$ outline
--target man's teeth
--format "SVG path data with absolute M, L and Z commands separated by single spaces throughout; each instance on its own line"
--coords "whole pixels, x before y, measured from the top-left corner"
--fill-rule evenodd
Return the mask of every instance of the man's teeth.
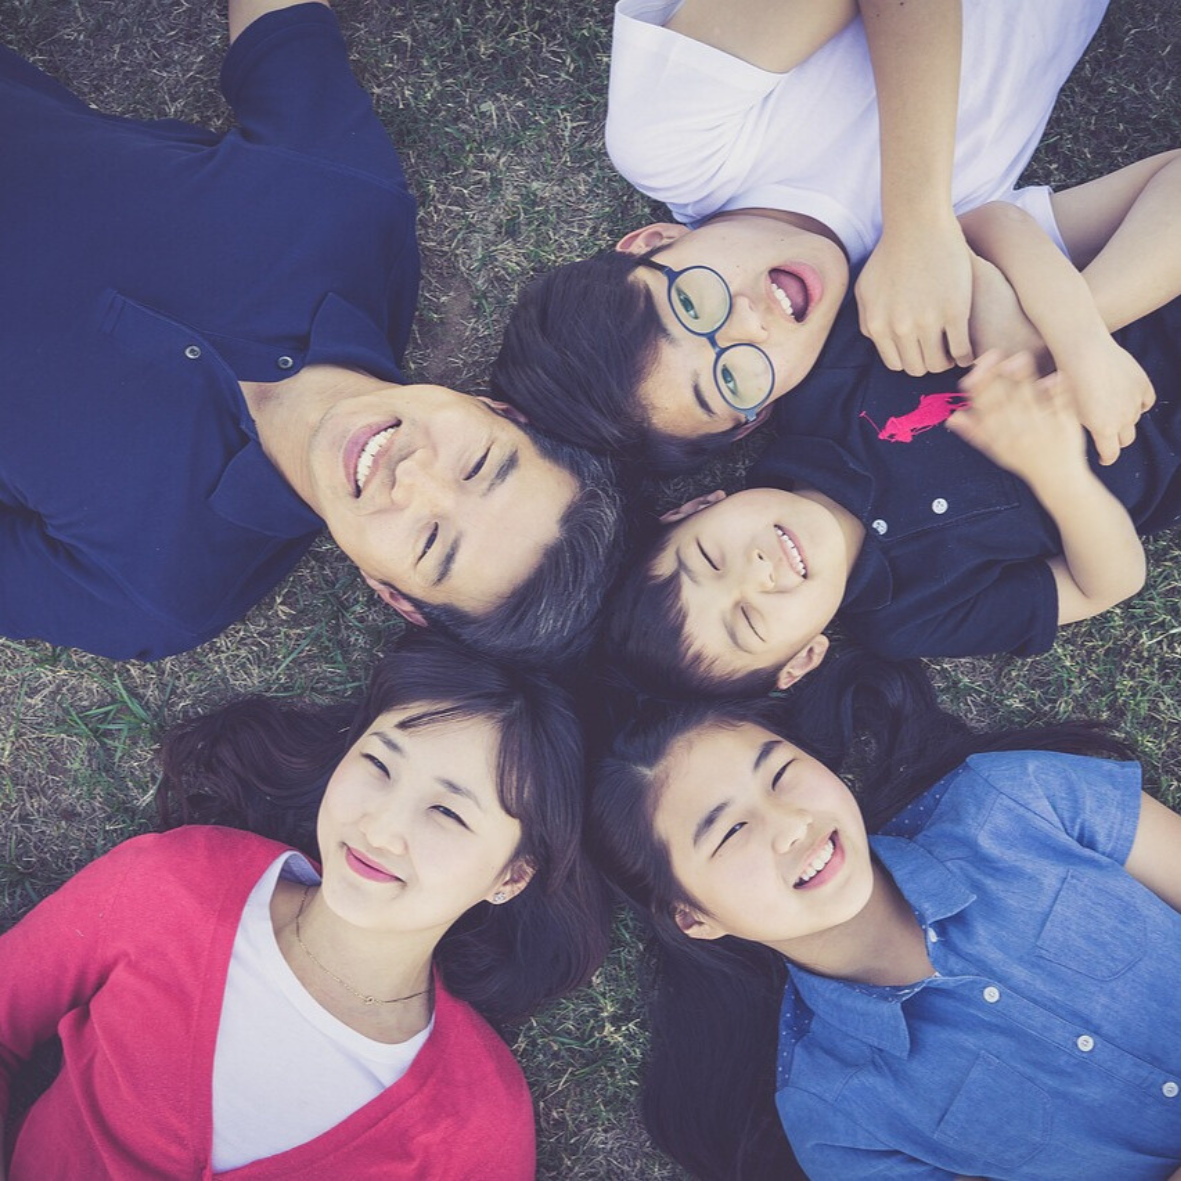
M 789 317 L 795 320 L 795 313 L 793 305 L 790 299 L 784 291 L 773 282 L 771 286 L 779 303 Z
M 777 535 L 787 548 L 792 565 L 801 578 L 806 578 L 808 573 L 806 565 L 798 548 L 786 532 L 776 525 L 775 530 Z
M 359 496 L 363 489 L 372 468 L 376 456 L 395 431 L 397 427 L 391 426 L 372 436 L 363 449 L 358 460 L 356 471 L 356 489 Z
M 836 850 L 831 837 L 797 880 L 797 884 L 802 884 L 808 882 L 828 864 Z

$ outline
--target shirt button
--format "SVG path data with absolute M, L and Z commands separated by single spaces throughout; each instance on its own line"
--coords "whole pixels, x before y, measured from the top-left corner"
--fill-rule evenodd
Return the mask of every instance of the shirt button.
M 871 523 L 871 527 L 878 535 L 884 535 L 888 529 L 888 525 L 886 521 L 880 518 L 875 520 Z
M 1000 998 L 1000 992 L 998 988 L 990 985 L 984 988 L 982 994 L 985 1001 L 991 1004 L 996 1003 Z
M 942 514 L 946 512 L 948 508 L 948 503 L 946 499 L 940 497 L 935 499 L 932 503 L 931 508 L 935 514 Z
M 189 359 L 193 359 L 194 360 L 200 358 L 202 351 L 198 345 L 192 344 L 185 348 L 184 355 Z
M 1076 1040 L 1076 1044 L 1079 1050 L 1083 1052 L 1090 1052 L 1094 1047 L 1094 1040 L 1090 1035 L 1082 1034 Z
M 1163 1095 L 1168 1098 L 1172 1098 L 1176 1097 L 1181 1089 L 1175 1081 L 1170 1080 L 1164 1083 L 1161 1088 Z
M 929 942 L 934 943 L 938 941 L 939 937 L 937 931 L 932 927 L 927 929 L 927 937 Z
M 281 370 L 289 370 L 294 366 L 294 362 L 293 358 L 287 355 L 278 356 L 276 363 Z

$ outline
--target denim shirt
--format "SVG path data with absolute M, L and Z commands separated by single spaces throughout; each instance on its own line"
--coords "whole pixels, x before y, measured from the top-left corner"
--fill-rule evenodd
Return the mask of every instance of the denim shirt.
M 911 905 L 924 931 L 935 976 L 904 987 L 862 986 L 791 968 L 781 1013 L 777 1095 L 780 1118 L 801 1164 L 812 1179 L 973 1177 L 1113 1181 L 1167 1178 L 1181 1161 L 1181 1010 L 1175 995 L 1181 972 L 1181 916 L 1124 871 L 1139 818 L 1139 769 L 1134 765 L 1042 752 L 1008 752 L 975 756 L 908 807 L 872 841 L 873 850 Z

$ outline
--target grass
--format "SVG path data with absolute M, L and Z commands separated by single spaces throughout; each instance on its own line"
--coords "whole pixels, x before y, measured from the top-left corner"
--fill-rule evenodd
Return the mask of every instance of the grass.
M 662 211 L 614 176 L 601 145 L 611 14 L 608 0 L 511 0 L 499 6 L 467 0 L 341 0 L 337 7 L 360 76 L 401 150 L 420 199 L 425 281 L 410 358 L 413 377 L 480 392 L 515 290 L 535 272 L 603 245 Z M 124 665 L 43 644 L 0 641 L 0 925 L 7 924 L 99 852 L 150 825 L 154 742 L 167 724 L 236 695 L 258 691 L 327 700 L 354 688 L 395 626 L 332 546 L 320 543 L 287 582 L 235 627 L 201 650 L 148 666 Z M 1108 717 L 1142 747 L 1152 788 L 1176 804 L 1181 746 L 1179 540 L 1169 535 L 1150 544 L 1150 585 L 1132 604 L 1067 632 L 1053 652 L 1033 660 L 971 660 L 932 666 L 946 703 L 980 724 L 1018 724 L 1070 716 Z M 624 924 L 615 951 L 591 987 L 543 1014 L 522 1031 L 517 1046 L 538 1102 L 541 1176 L 551 1178 L 671 1177 L 679 1175 L 647 1142 L 633 1112 L 644 1029 L 634 933 Z M 102 109 L 142 117 L 169 115 L 224 128 L 229 116 L 215 85 L 225 39 L 219 6 L 182 0 L 0 0 L 0 37 Z M 1029 181 L 1070 185 L 1176 144 L 1181 108 L 1177 61 L 1181 8 L 1165 0 L 1116 0 L 1093 46 L 1067 88 L 1029 172 Z M 692 478 L 652 487 L 662 505 L 720 484 L 734 487 L 757 442 Z

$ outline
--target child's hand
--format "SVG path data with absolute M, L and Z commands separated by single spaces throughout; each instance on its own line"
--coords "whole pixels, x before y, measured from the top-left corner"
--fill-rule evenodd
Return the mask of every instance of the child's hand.
M 1115 462 L 1122 448 L 1128 446 L 1135 438 L 1135 425 L 1142 413 L 1155 403 L 1155 393 L 1150 380 L 1138 362 L 1107 334 L 1094 339 L 1089 348 L 1072 352 L 1058 367 L 1067 393 L 1072 397 L 1078 419 L 1091 434 L 1101 463 L 1107 465 Z
M 873 341 L 883 362 L 892 370 L 903 370 L 914 376 L 969 364 L 973 356 L 968 327 L 972 288 L 971 254 L 957 221 L 952 217 L 944 228 L 924 225 L 917 241 L 908 232 L 900 238 L 886 231 L 865 265 L 855 287 L 862 333 Z
M 1085 438 L 1071 401 L 1057 373 L 1038 380 L 1032 357 L 1023 352 L 1003 360 L 996 352 L 982 357 L 961 382 L 961 387 L 971 398 L 970 404 L 953 415 L 947 422 L 947 428 L 1006 470 L 1022 478 L 1037 493 L 1039 485 L 1063 479 L 1080 469 L 1087 470 Z

